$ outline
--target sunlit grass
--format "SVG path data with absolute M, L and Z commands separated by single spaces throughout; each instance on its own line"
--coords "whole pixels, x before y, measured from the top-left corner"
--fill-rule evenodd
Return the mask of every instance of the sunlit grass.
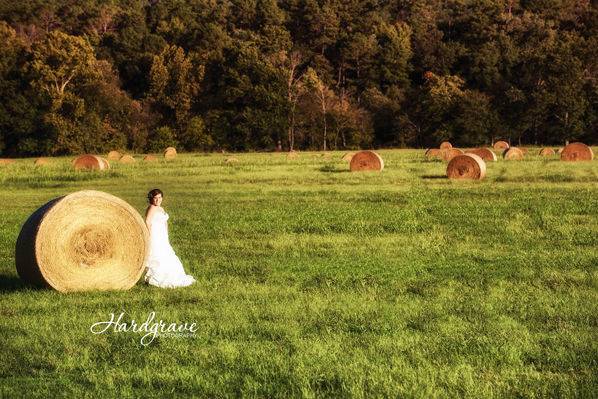
M 114 163 L 109 171 L 88 173 L 71 171 L 70 158 L 54 158 L 49 166 L 34 167 L 31 159 L 0 167 L 2 215 L 0 219 L 1 339 L 0 387 L 3 397 L 108 396 L 131 397 L 184 395 L 210 397 L 238 396 L 469 397 L 595 397 L 598 393 L 596 373 L 598 354 L 598 161 L 571 163 L 538 157 L 532 148 L 524 161 L 488 163 L 484 181 L 451 181 L 444 178 L 446 164 L 424 160 L 422 150 L 381 150 L 386 165 L 382 173 L 350 173 L 341 153 L 302 152 L 297 160 L 288 160 L 284 154 L 180 154 L 175 161 L 141 162 L 130 165 Z M 38 207 L 52 198 L 82 189 L 98 189 L 119 196 L 143 213 L 147 190 L 158 187 L 164 190 L 172 243 L 187 271 L 200 281 L 190 288 L 166 291 L 139 284 L 131 291 L 69 294 L 27 288 L 17 278 L 14 262 L 14 245 L 22 223 Z M 147 348 L 139 345 L 140 333 L 90 334 L 90 325 L 123 310 L 129 319 L 144 320 L 152 310 L 165 321 L 195 321 L 201 327 L 194 338 L 157 338 Z M 228 166 L 223 161 L 233 155 L 240 162 Z

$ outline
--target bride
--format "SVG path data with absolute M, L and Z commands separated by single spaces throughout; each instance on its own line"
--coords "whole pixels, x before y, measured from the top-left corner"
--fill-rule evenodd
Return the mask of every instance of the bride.
M 148 194 L 149 205 L 146 211 L 146 224 L 150 233 L 150 247 L 146 265 L 146 269 L 145 280 L 148 284 L 164 288 L 172 288 L 188 286 L 194 283 L 195 279 L 191 276 L 186 274 L 181 262 L 175 253 L 169 242 L 167 223 L 169 216 L 161 206 L 163 195 L 161 189 L 153 189 Z

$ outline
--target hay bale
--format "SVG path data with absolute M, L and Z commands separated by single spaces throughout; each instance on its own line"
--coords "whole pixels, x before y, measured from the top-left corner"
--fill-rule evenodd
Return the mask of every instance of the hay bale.
M 112 160 L 116 161 L 120 160 L 123 154 L 122 155 L 119 151 L 113 150 L 108 153 L 107 158 L 108 160 Z
M 41 157 L 34 160 L 34 165 L 37 166 L 41 166 L 48 165 L 50 162 L 49 158 Z
M 511 146 L 505 141 L 499 140 L 494 143 L 493 148 L 496 150 L 503 151 L 509 148 Z
M 522 152 L 525 155 L 527 155 L 528 151 L 529 150 L 525 147 L 518 147 Z
M 297 159 L 299 156 L 298 152 L 293 150 L 292 150 L 287 153 L 286 158 L 291 160 L 293 159 Z
M 443 141 L 440 145 L 439 148 L 442 149 L 449 149 L 453 148 L 452 144 L 451 143 L 447 141 Z
M 157 157 L 153 155 L 149 154 L 143 157 L 143 161 L 148 162 L 153 162 L 157 161 Z
M 352 172 L 357 171 L 379 171 L 383 170 L 384 166 L 384 162 L 380 155 L 373 151 L 358 151 L 352 158 L 350 162 L 350 169 Z
M 34 285 L 50 287 L 62 292 L 97 290 L 124 290 L 133 287 L 142 275 L 149 242 L 149 233 L 142 218 L 136 210 L 123 200 L 104 192 L 85 190 L 57 198 L 47 203 L 34 212 L 24 224 L 17 239 L 15 258 L 17 271 L 21 279 Z
M 474 154 L 478 156 L 484 160 L 485 161 L 495 162 L 497 159 L 496 154 L 491 150 L 487 148 L 474 148 L 476 149 L 471 149 L 464 152 L 467 154 Z
M 109 161 L 105 158 L 101 157 L 99 157 L 103 167 L 103 170 L 107 170 L 110 169 L 110 165 Z
M 564 148 L 562 147 L 559 148 L 555 150 L 556 152 L 556 153 L 560 155 L 562 152 Z
M 2 158 L 4 159 L 0 159 L 0 166 L 3 165 L 8 165 L 14 163 L 14 160 L 12 159 Z
M 344 154 L 342 158 L 342 160 L 346 162 L 350 162 L 352 158 L 355 154 L 355 152 L 349 152 L 345 154 Z
M 108 161 L 101 157 L 94 155 L 89 154 L 85 154 L 78 157 L 73 161 L 73 166 L 75 170 L 102 170 L 109 169 L 109 165 Z
M 164 152 L 164 158 L 168 159 L 172 159 L 176 158 L 177 154 L 176 148 L 172 147 L 167 147 Z
M 427 149 L 424 155 L 428 160 L 435 159 L 442 159 L 441 152 L 442 150 L 435 148 L 430 148 L 428 149 Z
M 440 152 L 440 157 L 443 161 L 447 162 L 451 160 L 456 156 L 461 155 L 465 154 L 464 153 L 461 149 L 453 148 L 449 148 L 447 149 L 441 149 Z
M 546 157 L 550 156 L 554 156 L 555 155 L 555 151 L 551 148 L 543 148 L 539 151 L 539 155 L 542 156 Z
M 128 164 L 135 163 L 136 161 L 134 157 L 130 155 L 126 154 L 128 155 L 123 155 L 119 160 L 120 163 Z
M 446 172 L 449 179 L 465 179 L 480 180 L 484 178 L 486 173 L 486 163 L 482 158 L 475 154 L 471 153 L 456 156 L 448 163 Z
M 224 163 L 228 165 L 232 165 L 238 163 L 239 163 L 239 159 L 238 159 L 234 157 L 229 157 L 224 160 Z
M 503 153 L 503 158 L 506 160 L 521 160 L 524 158 L 524 154 L 522 150 L 516 147 L 508 147 Z
M 563 161 L 589 161 L 593 160 L 594 156 L 593 152 L 591 148 L 585 144 L 580 142 L 575 142 L 569 144 L 565 146 L 560 155 L 560 159 Z

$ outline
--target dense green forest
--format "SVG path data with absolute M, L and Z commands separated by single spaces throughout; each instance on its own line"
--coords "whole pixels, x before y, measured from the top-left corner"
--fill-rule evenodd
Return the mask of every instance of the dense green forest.
M 1 0 L 0 5 L 0 153 L 4 156 L 101 152 L 116 148 L 137 151 L 158 151 L 171 144 L 183 150 L 273 150 L 280 141 L 283 149 L 333 149 L 399 146 L 426 147 L 447 139 L 459 146 L 488 144 L 499 138 L 526 144 L 555 144 L 577 139 L 593 145 L 598 141 L 598 8 L 588 0 L 278 0 L 113 0 Z

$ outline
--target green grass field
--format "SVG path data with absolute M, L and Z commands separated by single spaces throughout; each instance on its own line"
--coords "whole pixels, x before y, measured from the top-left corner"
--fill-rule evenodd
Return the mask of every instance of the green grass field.
M 1 397 L 167 397 L 178 396 L 219 397 L 241 396 L 258 397 L 598 397 L 598 161 L 571 163 L 530 155 L 523 161 L 487 163 L 487 178 L 479 182 L 444 179 L 446 163 L 424 161 L 422 150 L 380 150 L 386 166 L 383 172 L 350 173 L 338 151 L 329 160 L 317 153 L 302 153 L 297 160 L 287 160 L 284 154 L 234 154 L 240 163 L 226 166 L 222 154 L 181 154 L 174 162 L 116 164 L 107 172 L 78 173 L 70 170 L 70 158 L 57 158 L 47 167 L 34 167 L 32 159 L 1 167 L 0 278 Z M 171 290 L 148 287 L 140 282 L 130 291 L 61 294 L 52 290 L 27 288 L 17 277 L 13 251 L 21 225 L 34 210 L 52 198 L 82 189 L 96 189 L 119 196 L 144 213 L 146 192 L 155 187 L 164 190 L 172 244 L 188 272 L 199 280 L 193 287 Z M 199 329 L 194 337 L 157 337 L 149 346 L 140 345 L 140 332 L 91 334 L 90 326 L 114 313 L 126 312 L 125 321 L 144 321 L 151 311 L 166 322 L 197 322 Z

